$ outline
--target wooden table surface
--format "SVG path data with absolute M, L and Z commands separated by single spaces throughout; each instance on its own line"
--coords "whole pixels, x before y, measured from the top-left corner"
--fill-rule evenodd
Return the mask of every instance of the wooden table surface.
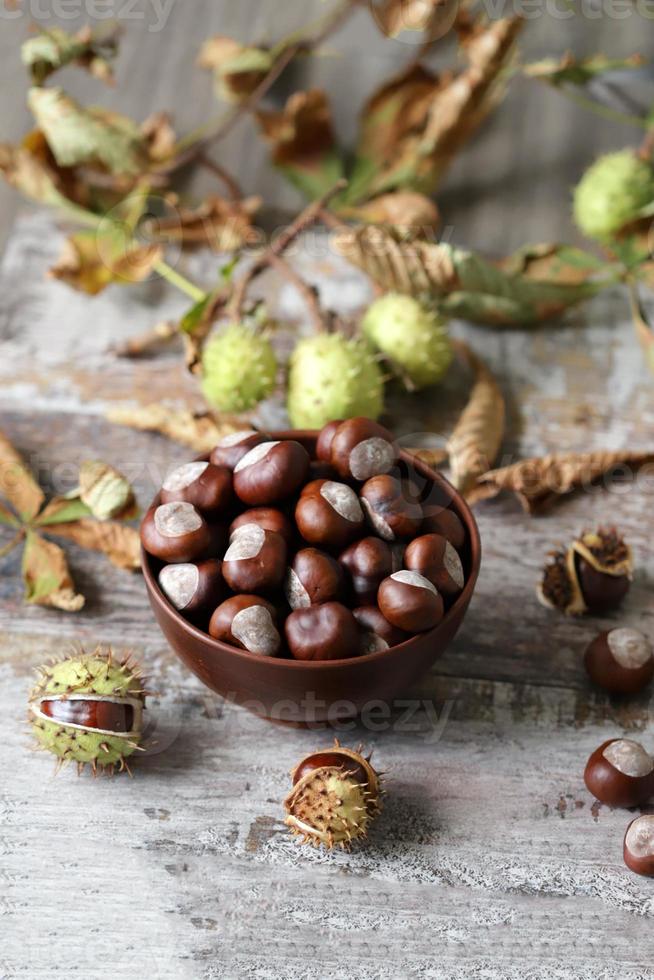
M 276 728 L 211 695 L 175 660 L 154 623 L 141 580 L 71 546 L 73 576 L 89 599 L 83 613 L 69 615 L 22 604 L 18 553 L 0 564 L 0 978 L 149 976 L 174 980 L 225 978 L 535 978 L 652 978 L 654 883 L 631 874 L 621 863 L 622 836 L 632 814 L 597 804 L 585 789 L 582 774 L 586 757 L 602 740 L 628 732 L 653 749 L 649 693 L 626 704 L 591 691 L 581 665 L 583 648 L 596 631 L 616 622 L 654 631 L 651 484 L 577 496 L 546 518 L 530 519 L 506 498 L 477 509 L 485 553 L 479 586 L 459 636 L 428 676 L 408 694 L 412 713 L 397 705 L 389 721 L 339 732 L 346 744 L 365 743 L 386 775 L 386 807 L 366 846 L 349 853 L 322 854 L 297 845 L 281 823 L 289 769 L 306 751 L 330 743 L 331 733 Z M 110 425 L 102 415 L 114 403 L 144 404 L 160 397 L 175 405 L 197 396 L 174 351 L 136 363 L 115 358 L 110 345 L 184 309 L 184 301 L 161 283 L 108 291 L 92 301 L 43 278 L 62 235 L 44 213 L 3 211 L 7 246 L 0 272 L 0 425 L 52 491 L 71 488 L 80 460 L 98 455 L 131 475 L 144 505 L 168 467 L 189 457 L 189 451 L 163 438 Z M 553 328 L 498 333 L 455 323 L 453 330 L 483 355 L 501 382 L 509 407 L 506 458 L 557 450 L 652 445 L 654 390 L 631 330 L 625 297 L 616 289 Z M 568 188 L 597 150 L 633 140 L 632 130 L 599 122 L 547 90 L 518 89 L 456 167 L 439 201 L 454 241 L 500 253 L 527 241 L 571 238 Z M 55 778 L 48 758 L 30 751 L 24 709 L 33 667 L 77 642 L 90 646 L 99 641 L 134 649 L 151 678 L 158 749 L 140 761 L 133 779 L 95 780 L 65 772 Z M 174 5 L 165 31 L 149 32 L 147 21 L 132 22 L 119 68 L 130 89 L 108 94 L 108 101 L 141 116 L 160 106 L 173 107 L 184 130 L 210 111 L 209 84 L 189 68 L 199 40 L 213 31 L 257 36 L 304 4 L 197 2 Z M 618 523 L 635 549 L 638 572 L 623 615 L 569 622 L 539 607 L 533 590 L 547 549 L 598 522 Z M 313 80 L 334 89 L 339 123 L 353 128 L 351 90 L 368 90 L 389 61 L 406 59 L 406 46 L 380 41 L 361 18 L 333 43 L 342 52 L 313 66 Z M 535 19 L 524 37 L 528 58 L 573 49 L 623 54 L 643 47 L 644 24 L 635 15 L 623 21 Z M 411 400 L 393 394 L 392 419 L 401 435 L 446 434 L 466 397 L 466 377 L 455 370 L 444 387 Z M 356 310 L 369 296 L 366 281 L 314 242 L 293 259 L 320 284 L 328 304 Z M 17 46 L 28 28 L 25 17 L 3 24 L 0 40 L 0 120 L 13 137 L 25 127 Z M 291 208 L 296 200 L 268 173 L 246 122 L 228 152 L 249 189 Z M 274 310 L 303 326 L 299 298 L 272 280 L 262 283 Z M 209 283 L 216 257 L 195 255 L 188 268 Z M 282 417 L 280 406 L 263 410 L 268 422 Z M 14 198 L 3 194 L 1 208 L 14 208 Z

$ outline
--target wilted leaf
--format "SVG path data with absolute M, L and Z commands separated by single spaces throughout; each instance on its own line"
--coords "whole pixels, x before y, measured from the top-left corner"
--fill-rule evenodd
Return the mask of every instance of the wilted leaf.
M 74 542 L 82 548 L 101 552 L 106 555 L 113 564 L 122 569 L 135 570 L 140 567 L 140 538 L 138 532 L 132 527 L 112 521 L 96 521 L 86 517 L 74 522 L 57 524 L 49 528 L 50 533 Z
M 396 37 L 406 31 L 424 33 L 426 41 L 434 40 L 445 35 L 455 22 L 459 4 L 456 0 L 384 0 L 380 7 L 375 8 L 374 16 L 384 34 L 390 37 Z
M 141 123 L 140 131 L 146 145 L 148 155 L 151 161 L 158 162 L 167 160 L 173 155 L 177 141 L 170 117 L 166 112 L 161 111 L 152 114 Z
M 59 175 L 43 158 L 35 154 L 26 146 L 14 147 L 8 144 L 0 144 L 0 174 L 14 187 L 26 197 L 39 203 L 66 210 L 74 209 L 75 205 L 68 200 L 60 185 Z
M 47 527 L 54 524 L 74 521 L 90 515 L 90 509 L 77 497 L 55 497 L 47 503 L 34 522 L 39 527 Z
M 565 495 L 581 488 L 589 488 L 599 479 L 625 467 L 635 470 L 643 465 L 654 461 L 654 452 L 596 451 L 588 453 L 555 454 L 544 457 L 529 459 L 497 470 L 489 471 L 479 478 L 477 486 L 467 498 L 473 502 L 492 498 L 504 491 L 510 491 L 518 496 L 526 512 L 533 514 L 541 512 Z
M 390 225 L 403 229 L 411 229 L 427 231 L 433 231 L 439 223 L 439 213 L 436 204 L 424 195 L 410 191 L 398 191 L 381 195 L 361 205 L 338 207 L 338 212 L 341 216 L 368 223 Z
M 59 259 L 49 271 L 51 277 L 65 282 L 73 288 L 95 296 L 112 283 L 124 285 L 142 281 L 148 277 L 163 254 L 162 246 L 155 244 L 132 244 L 132 240 L 119 225 L 105 227 L 102 232 L 90 231 L 79 232 L 65 239 Z
M 506 85 L 506 68 L 509 63 L 517 35 L 523 25 L 522 18 L 514 17 L 491 22 L 479 22 L 470 30 L 463 45 L 469 64 L 461 72 L 436 75 L 422 65 L 413 65 L 380 88 L 364 106 L 354 168 L 347 197 L 349 203 L 397 188 L 410 189 L 426 193 L 433 192 L 455 155 L 503 95 Z
M 382 228 L 364 227 L 338 233 L 333 240 L 335 249 L 367 273 L 384 288 L 416 295 L 427 294 L 435 299 L 445 314 L 489 325 L 521 326 L 537 323 L 559 316 L 567 309 L 599 292 L 616 281 L 617 275 L 614 267 L 578 250 L 556 245 L 533 246 L 500 263 L 493 263 L 469 251 L 446 244 L 429 242 Z M 603 278 L 596 278 L 598 271 L 604 271 Z
M 186 247 L 207 246 L 217 253 L 235 251 L 246 245 L 252 245 L 259 239 L 251 221 L 261 205 L 261 198 L 253 196 L 244 199 L 231 201 L 216 195 L 211 195 L 197 208 L 178 208 L 173 218 L 158 220 L 153 227 L 156 233 L 156 240 L 166 243 L 179 243 Z
M 637 336 L 641 344 L 649 368 L 654 374 L 654 332 L 642 306 L 635 288 L 630 287 L 630 301 L 632 316 Z
M 24 521 L 31 521 L 39 511 L 45 499 L 45 495 L 36 481 L 28 470 L 20 456 L 3 433 L 0 430 L 0 497 L 4 497 L 14 508 Z
M 332 125 L 331 112 L 324 91 L 316 89 L 310 91 L 294 93 L 288 100 L 284 109 L 278 112 L 258 112 L 257 117 L 265 137 L 271 144 L 273 162 L 301 192 L 311 199 L 320 196 L 336 183 L 343 173 L 342 161 L 336 146 Z
M 612 59 L 600 54 L 577 60 L 569 51 L 560 58 L 548 58 L 522 66 L 522 72 L 529 77 L 539 80 L 556 87 L 568 84 L 579 86 L 584 86 L 596 78 L 608 72 L 631 70 L 641 68 L 646 61 L 640 54 L 635 54 L 623 59 Z
M 110 82 L 114 79 L 110 62 L 117 54 L 120 29 L 114 26 L 92 30 L 88 25 L 72 36 L 57 26 L 42 32 L 24 42 L 21 48 L 22 63 L 30 70 L 34 84 L 40 85 L 54 72 L 67 65 L 74 63 L 86 69 L 95 77 L 105 82 Z
M 44 539 L 33 531 L 28 531 L 22 562 L 22 568 L 26 591 L 25 597 L 28 602 L 72 612 L 80 610 L 84 606 L 85 600 L 84 596 L 76 592 L 63 550 L 58 545 Z
M 79 498 L 89 509 L 94 517 L 101 521 L 116 518 L 129 519 L 136 514 L 136 504 L 133 490 L 128 480 L 117 470 L 111 466 L 98 460 L 90 460 L 81 463 L 79 480 Z
M 97 108 L 83 109 L 60 88 L 45 89 L 36 87 L 31 89 L 28 96 L 28 104 L 40 128 L 43 132 L 58 164 L 62 166 L 74 166 L 85 163 L 101 164 L 113 175 L 136 175 L 147 167 L 147 158 L 143 136 L 138 127 L 127 117 Z
M 490 371 L 468 346 L 456 341 L 455 346 L 474 373 L 475 379 L 468 403 L 461 415 L 448 442 L 451 476 L 454 485 L 465 497 L 475 488 L 478 478 L 489 470 L 498 455 L 503 440 L 505 424 L 505 405 L 502 393 Z
M 215 417 L 208 413 L 195 413 L 185 410 L 168 409 L 156 403 L 142 408 L 112 408 L 105 415 L 112 422 L 144 431 L 155 431 L 173 440 L 189 446 L 199 453 L 209 452 L 221 438 L 244 428 L 244 417 L 221 415 Z
M 216 94 L 229 102 L 240 102 L 252 94 L 272 67 L 275 59 L 274 54 L 267 48 L 243 45 L 229 37 L 218 35 L 207 40 L 201 47 L 197 62 L 199 67 L 213 71 Z

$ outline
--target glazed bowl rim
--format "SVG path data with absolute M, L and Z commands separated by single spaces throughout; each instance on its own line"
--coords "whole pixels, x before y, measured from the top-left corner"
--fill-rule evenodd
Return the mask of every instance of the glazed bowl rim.
M 444 489 L 451 498 L 449 505 L 463 522 L 469 537 L 471 562 L 470 571 L 464 587 L 446 613 L 440 623 L 431 630 L 416 634 L 399 643 L 385 649 L 354 657 L 329 660 L 298 660 L 291 658 L 265 657 L 220 641 L 188 621 L 183 616 L 169 601 L 160 589 L 157 579 L 151 567 L 152 557 L 141 547 L 141 566 L 146 586 L 151 598 L 170 616 L 177 621 L 183 631 L 207 646 L 208 650 L 229 654 L 248 663 L 266 663 L 279 670 L 338 670 L 347 665 L 366 664 L 384 659 L 438 634 L 458 612 L 459 607 L 463 607 L 463 615 L 472 596 L 479 574 L 481 562 L 481 543 L 479 531 L 470 507 L 461 495 L 441 473 L 429 466 L 418 457 L 401 449 L 399 458 L 409 463 L 422 475 Z M 315 440 L 320 430 L 297 430 L 278 430 L 270 433 L 271 440 L 295 440 L 306 441 Z M 196 459 L 206 461 L 210 453 L 200 454 Z M 156 494 L 148 509 L 159 499 Z

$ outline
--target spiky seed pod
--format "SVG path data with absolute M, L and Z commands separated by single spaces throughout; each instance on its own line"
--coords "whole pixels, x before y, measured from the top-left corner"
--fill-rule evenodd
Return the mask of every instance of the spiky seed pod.
M 586 531 L 565 550 L 552 551 L 549 555 L 538 590 L 538 597 L 543 605 L 570 615 L 581 615 L 587 612 L 603 612 L 620 604 L 629 590 L 633 575 L 633 553 L 616 528 L 601 528 L 594 532 Z
M 284 803 L 287 814 L 285 821 L 292 833 L 301 837 L 302 842 L 331 849 L 334 845 L 346 848 L 355 840 L 365 838 L 371 822 L 379 813 L 381 789 L 379 775 L 361 752 L 343 748 L 336 739 L 333 747 L 314 753 L 302 760 L 292 772 L 293 788 Z
M 204 348 L 202 356 L 202 391 L 208 402 L 221 411 L 240 412 L 252 408 L 273 392 L 276 380 L 277 363 L 271 344 L 265 336 L 244 324 L 233 323 L 220 333 L 210 337 Z
M 409 295 L 391 292 L 374 301 L 364 315 L 361 325 L 364 335 L 398 367 L 410 380 L 413 386 L 419 389 L 435 384 L 443 378 L 452 363 L 453 353 L 445 319 L 432 307 L 423 303 Z
M 287 407 L 292 426 L 300 428 L 320 428 L 332 419 L 360 416 L 376 419 L 383 410 L 384 384 L 382 370 L 369 345 L 361 339 L 349 339 L 338 333 L 322 334 L 301 340 L 297 345 L 290 360 Z
M 638 219 L 645 208 L 654 202 L 654 171 L 651 165 L 628 148 L 601 156 L 587 169 L 574 191 L 573 208 L 575 221 L 580 230 L 589 237 L 605 242 L 616 236 L 622 228 Z
M 32 730 L 41 748 L 54 754 L 59 760 L 58 766 L 75 761 L 80 772 L 87 763 L 93 770 L 120 771 L 128 768 L 125 760 L 137 750 L 142 737 L 145 696 L 139 671 L 128 659 L 114 659 L 112 652 L 98 648 L 92 653 L 81 653 L 40 668 L 38 681 L 31 693 L 29 706 Z

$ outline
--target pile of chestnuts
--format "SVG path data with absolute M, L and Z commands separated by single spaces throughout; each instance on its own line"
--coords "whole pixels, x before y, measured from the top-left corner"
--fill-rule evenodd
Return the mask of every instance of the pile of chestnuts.
M 276 440 L 252 429 L 233 433 L 220 440 L 207 461 L 190 462 L 172 471 L 163 483 L 158 502 L 145 514 L 141 529 L 142 547 L 159 562 L 158 583 L 167 600 L 190 622 L 219 640 L 261 656 L 279 656 L 303 660 L 336 660 L 381 651 L 437 626 L 466 584 L 467 533 L 445 489 L 422 475 L 403 458 L 390 432 L 377 423 L 363 417 L 331 421 L 319 432 L 314 459 L 300 442 L 292 439 Z

